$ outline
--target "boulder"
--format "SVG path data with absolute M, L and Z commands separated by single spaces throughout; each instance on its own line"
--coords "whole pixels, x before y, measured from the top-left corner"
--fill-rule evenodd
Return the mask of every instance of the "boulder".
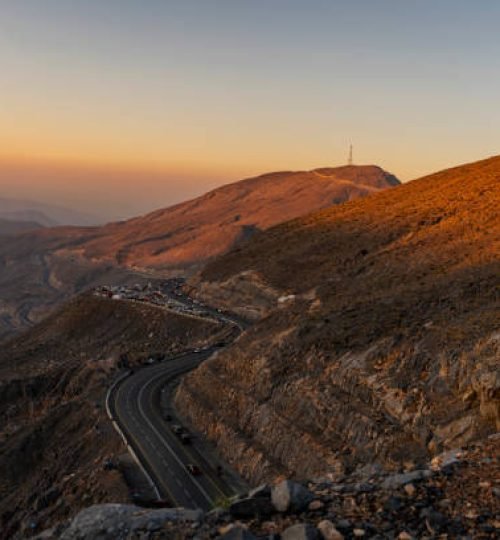
M 272 505 L 280 512 L 285 512 L 289 511 L 294 512 L 301 512 L 307 508 L 314 498 L 313 494 L 301 484 L 289 480 L 285 480 L 272 488 L 271 495 Z
M 317 526 L 317 527 L 321 534 L 324 540 L 343 540 L 344 536 L 337 530 L 332 522 L 328 520 L 322 520 Z
M 411 472 L 392 475 L 387 477 L 381 484 L 382 488 L 388 490 L 392 490 L 397 489 L 409 483 L 428 478 L 432 476 L 432 472 L 424 469 L 425 470 L 416 470 Z
M 103 540 L 113 540 L 134 531 L 145 530 L 151 531 L 161 529 L 166 522 L 190 521 L 194 522 L 201 521 L 204 513 L 200 510 L 190 510 L 173 508 L 153 510 L 141 508 L 134 505 L 118 504 L 104 504 L 89 507 L 80 512 L 71 522 L 69 526 L 60 536 L 60 540 L 92 540 L 96 538 Z
M 411 483 L 409 483 L 404 486 L 404 489 L 406 493 L 409 497 L 413 497 L 415 494 L 416 490 L 415 486 Z
M 308 506 L 308 509 L 311 511 L 317 511 L 321 509 L 325 506 L 323 502 L 322 501 L 317 499 L 317 500 L 312 501 Z
M 281 535 L 281 540 L 317 540 L 319 537 L 317 530 L 313 525 L 309 524 L 297 524 L 292 526 L 285 529 Z

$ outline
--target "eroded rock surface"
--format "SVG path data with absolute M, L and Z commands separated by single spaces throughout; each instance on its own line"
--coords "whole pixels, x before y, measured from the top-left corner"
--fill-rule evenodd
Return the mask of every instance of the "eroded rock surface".
M 493 432 L 499 425 L 500 395 L 498 361 L 500 357 L 498 293 L 500 223 L 497 210 L 500 203 L 500 157 L 442 172 L 361 200 L 309 215 L 266 231 L 246 244 L 209 264 L 200 275 L 200 290 L 221 291 L 231 283 L 232 309 L 256 310 L 260 319 L 236 342 L 184 379 L 176 397 L 177 405 L 247 479 L 255 483 L 281 476 L 304 478 L 327 474 L 338 477 L 360 464 L 375 463 L 391 470 L 423 462 L 444 450 L 454 448 Z

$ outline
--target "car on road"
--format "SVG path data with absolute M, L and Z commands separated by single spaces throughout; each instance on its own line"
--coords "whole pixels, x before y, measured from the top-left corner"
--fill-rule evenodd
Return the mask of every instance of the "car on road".
M 116 469 L 117 467 L 113 460 L 111 459 L 106 459 L 103 464 L 103 469 L 107 471 Z
M 191 463 L 186 465 L 186 468 L 191 475 L 196 476 L 200 476 L 202 473 L 201 469 L 196 465 Z
M 177 424 L 173 424 L 171 428 L 174 433 L 178 435 L 180 435 L 183 431 L 183 427 Z
M 180 434 L 180 439 L 183 444 L 186 445 L 191 443 L 192 436 L 188 433 L 185 432 Z

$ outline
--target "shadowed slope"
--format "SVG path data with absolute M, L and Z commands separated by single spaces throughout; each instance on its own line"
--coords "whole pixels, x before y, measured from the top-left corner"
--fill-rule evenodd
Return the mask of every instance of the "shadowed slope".
M 500 157 L 441 172 L 359 201 L 321 211 L 268 230 L 208 265 L 195 284 L 200 295 L 244 313 L 253 305 L 262 317 L 237 343 L 187 377 L 177 397 L 178 403 L 247 477 L 259 481 L 281 472 L 304 477 L 338 471 L 374 460 L 393 468 L 407 461 L 417 462 L 443 449 L 457 446 L 500 427 L 499 331 L 500 220 Z
M 243 270 L 253 269 L 260 273 L 269 283 L 283 289 L 304 290 L 323 283 L 324 278 L 333 279 L 327 274 L 331 269 L 336 277 L 350 270 L 376 276 L 376 265 L 387 266 L 388 259 L 401 282 L 413 274 L 413 267 L 422 263 L 432 265 L 431 256 L 438 261 L 459 265 L 468 262 L 471 255 L 475 258 L 494 256 L 492 241 L 498 242 L 498 213 L 500 156 L 483 161 L 444 171 L 409 183 L 371 198 L 324 210 L 275 227 L 257 238 L 219 258 L 203 270 L 202 279 L 208 281 L 224 279 Z M 293 273 L 288 272 L 288 265 L 293 262 L 295 269 Z M 367 280 L 363 277 L 356 280 L 356 287 Z M 420 260 L 425 253 L 427 262 Z

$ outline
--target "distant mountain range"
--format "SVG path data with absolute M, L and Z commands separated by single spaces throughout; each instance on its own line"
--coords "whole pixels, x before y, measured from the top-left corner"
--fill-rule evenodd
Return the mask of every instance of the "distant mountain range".
M 315 210 L 369 195 L 399 184 L 397 178 L 376 166 L 350 166 L 337 168 L 324 168 L 303 172 L 281 172 L 268 174 L 223 186 L 193 200 L 140 217 L 99 227 L 80 228 L 72 227 L 60 227 L 27 233 L 13 240 L 4 239 L 0 244 L 0 296 L 3 302 L 0 314 L 0 334 L 22 327 L 42 317 L 46 310 L 71 294 L 107 278 L 128 279 L 133 271 L 164 276 L 170 274 L 191 273 L 208 260 L 224 252 L 258 232 L 281 222 L 301 216 Z M 21 288 L 26 294 L 19 295 Z
M 89 226 L 101 223 L 103 220 L 99 217 L 77 211 L 76 210 L 46 203 L 28 200 L 0 197 L 0 218 L 16 221 L 22 221 L 35 222 L 46 227 L 51 227 L 61 225 Z
M 18 234 L 38 229 L 44 227 L 39 222 L 31 221 L 15 221 L 13 220 L 0 218 L 0 236 L 9 236 Z

